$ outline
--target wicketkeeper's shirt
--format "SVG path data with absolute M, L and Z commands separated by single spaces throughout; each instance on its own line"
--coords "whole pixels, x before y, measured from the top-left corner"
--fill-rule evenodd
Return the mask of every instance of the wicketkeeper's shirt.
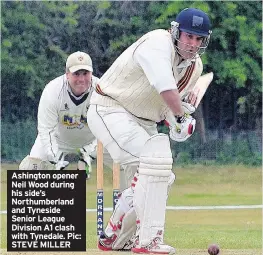
M 137 117 L 157 122 L 164 120 L 169 109 L 160 95 L 161 92 L 174 89 L 178 89 L 181 96 L 184 96 L 193 86 L 201 75 L 203 67 L 201 59 L 197 56 L 195 60 L 186 60 L 181 63 L 172 41 L 171 34 L 165 30 L 158 29 L 144 35 L 121 54 L 107 71 L 101 78 L 96 88 L 97 93 L 93 93 L 91 100 L 91 104 L 96 104 L 104 106 L 121 106 Z
M 90 101 L 91 95 L 97 83 L 98 79 L 92 75 L 92 85 L 87 92 L 79 97 L 74 96 L 71 90 L 65 75 L 58 77 L 47 84 L 43 91 L 39 104 L 38 113 L 38 134 L 46 150 L 52 147 L 52 150 L 56 152 L 59 144 L 59 147 L 67 151 L 73 151 L 86 145 L 91 143 L 95 138 L 91 132 L 88 125 L 86 116 Z

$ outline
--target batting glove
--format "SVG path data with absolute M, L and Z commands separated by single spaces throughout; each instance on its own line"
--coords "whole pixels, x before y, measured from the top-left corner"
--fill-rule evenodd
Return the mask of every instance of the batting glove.
M 191 104 L 184 101 L 182 101 L 182 107 L 185 113 L 188 114 L 193 114 L 195 112 L 196 108 Z
M 179 142 L 183 142 L 189 138 L 194 132 L 196 123 L 196 120 L 190 115 L 186 113 L 184 115 L 179 117 L 175 117 L 175 123 L 169 126 L 170 130 L 169 135 L 172 140 Z

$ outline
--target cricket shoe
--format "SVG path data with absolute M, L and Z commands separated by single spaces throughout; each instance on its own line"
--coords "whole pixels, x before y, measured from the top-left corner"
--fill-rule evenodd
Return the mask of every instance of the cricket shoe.
M 117 235 L 113 234 L 111 237 L 109 237 L 104 233 L 102 233 L 99 238 L 98 243 L 98 249 L 105 251 L 113 251 L 111 250 L 120 251 L 131 251 L 131 248 L 134 246 L 132 241 L 128 241 L 121 249 L 115 249 L 112 247 L 117 238 Z
M 176 250 L 171 246 L 167 245 L 163 243 L 162 242 L 160 238 L 157 237 L 153 239 L 149 245 L 145 246 L 139 246 L 137 243 L 134 248 L 131 249 L 133 253 L 144 254 L 175 254 Z

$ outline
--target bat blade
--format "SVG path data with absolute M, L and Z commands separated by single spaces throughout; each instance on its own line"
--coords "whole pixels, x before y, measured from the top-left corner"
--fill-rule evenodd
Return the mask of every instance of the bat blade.
M 203 97 L 206 92 L 206 91 L 213 79 L 213 72 L 211 72 L 204 75 L 200 76 L 193 88 L 193 92 L 194 91 L 197 93 L 197 97 L 194 106 L 197 108 L 201 101 Z
M 206 91 L 213 79 L 213 72 L 211 72 L 204 75 L 200 76 L 193 88 L 192 91 L 194 91 L 197 96 L 195 102 L 192 104 L 196 107 L 194 108 L 197 108 L 201 101 Z M 169 124 L 170 125 L 176 125 L 176 120 L 172 111 L 171 110 L 167 112 L 166 119 L 166 120 Z M 187 96 L 186 96 L 181 97 L 185 99 L 182 99 L 187 102 L 188 98 Z

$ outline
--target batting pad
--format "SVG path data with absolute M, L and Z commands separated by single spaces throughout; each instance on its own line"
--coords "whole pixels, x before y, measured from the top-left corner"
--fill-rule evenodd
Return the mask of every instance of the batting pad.
M 122 249 L 125 245 L 132 237 L 133 235 L 136 231 L 136 214 L 133 205 L 133 190 L 130 188 L 123 191 L 117 203 L 114 211 L 110 219 L 110 221 L 105 230 L 106 235 L 111 236 L 114 234 L 117 236 L 116 239 L 112 245 L 112 248 L 115 250 Z
M 159 134 L 151 137 L 146 143 L 141 154 L 140 160 L 138 180 L 134 190 L 134 206 L 138 217 L 140 221 L 139 240 L 139 245 L 142 246 L 148 245 L 155 237 L 163 238 L 165 219 L 166 204 L 167 192 L 169 179 L 172 173 L 171 171 L 172 167 L 172 155 L 168 136 L 163 134 Z

